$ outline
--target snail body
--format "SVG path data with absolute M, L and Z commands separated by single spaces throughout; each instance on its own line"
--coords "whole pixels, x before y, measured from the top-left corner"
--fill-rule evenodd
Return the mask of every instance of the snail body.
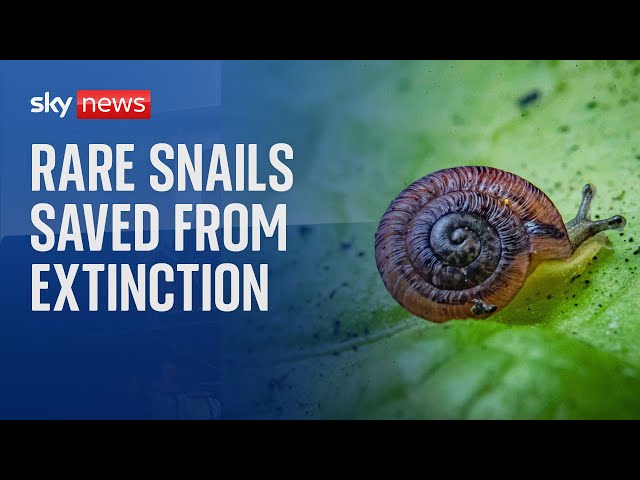
M 588 184 L 583 189 L 583 197 L 577 217 L 565 225 L 555 205 L 542 191 L 528 181 L 514 174 L 496 168 L 471 166 L 446 169 L 427 175 L 411 184 L 393 200 L 382 217 L 375 238 L 375 253 L 378 269 L 386 287 L 394 298 L 410 312 L 429 321 L 438 322 L 466 318 L 485 318 L 506 305 L 514 298 L 529 276 L 542 261 L 569 258 L 583 241 L 601 231 L 609 229 L 622 229 L 627 221 L 619 215 L 605 220 L 590 221 L 590 206 L 595 190 Z

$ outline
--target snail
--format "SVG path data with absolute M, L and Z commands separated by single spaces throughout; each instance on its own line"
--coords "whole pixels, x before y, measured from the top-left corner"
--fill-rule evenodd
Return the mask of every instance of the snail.
M 584 241 L 602 231 L 610 229 L 622 230 L 626 224 L 624 217 L 617 215 L 607 219 L 591 221 L 590 209 L 595 190 L 592 185 L 586 184 L 582 191 L 582 200 L 576 217 L 565 225 L 555 205 L 541 190 L 520 176 L 493 167 L 465 166 L 441 170 L 427 175 L 411 184 L 392 201 L 381 218 L 375 237 L 375 254 L 377 267 L 387 289 L 399 304 L 415 315 L 433 322 L 470 318 L 483 319 L 507 305 L 523 286 L 527 278 L 543 260 L 568 259 Z

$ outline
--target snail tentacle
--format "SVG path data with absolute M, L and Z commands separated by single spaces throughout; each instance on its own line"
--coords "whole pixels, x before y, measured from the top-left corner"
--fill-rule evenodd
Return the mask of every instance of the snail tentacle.
M 587 184 L 583 187 L 582 194 L 582 200 L 575 218 L 566 224 L 570 242 L 574 251 L 586 240 L 600 232 L 611 229 L 622 230 L 626 224 L 626 219 L 622 216 L 616 215 L 606 219 L 593 221 L 590 214 L 591 206 L 592 201 L 596 194 L 596 190 L 594 186 Z

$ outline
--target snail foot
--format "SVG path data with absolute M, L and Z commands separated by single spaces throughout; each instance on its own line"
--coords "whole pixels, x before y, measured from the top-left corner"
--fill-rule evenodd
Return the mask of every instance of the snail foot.
M 474 304 L 471 310 L 473 314 L 478 315 L 483 315 L 492 313 L 497 310 L 497 306 L 485 303 L 479 300 L 474 300 L 473 302 Z

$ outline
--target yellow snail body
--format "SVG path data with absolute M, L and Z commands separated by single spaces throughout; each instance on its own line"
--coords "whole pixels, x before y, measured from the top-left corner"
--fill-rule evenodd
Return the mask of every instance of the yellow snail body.
M 452 319 L 485 318 L 505 306 L 514 298 L 529 276 L 541 261 L 568 258 L 587 239 L 604 230 L 625 228 L 626 220 L 621 216 L 595 221 L 590 220 L 590 207 L 595 191 L 590 184 L 584 187 L 582 200 L 577 216 L 565 225 L 554 203 L 537 187 L 519 176 L 496 168 L 471 166 L 446 169 L 427 175 L 410 185 L 393 200 L 382 217 L 375 238 L 375 253 L 378 269 L 386 287 L 393 297 L 410 312 L 431 322 L 444 322 Z

